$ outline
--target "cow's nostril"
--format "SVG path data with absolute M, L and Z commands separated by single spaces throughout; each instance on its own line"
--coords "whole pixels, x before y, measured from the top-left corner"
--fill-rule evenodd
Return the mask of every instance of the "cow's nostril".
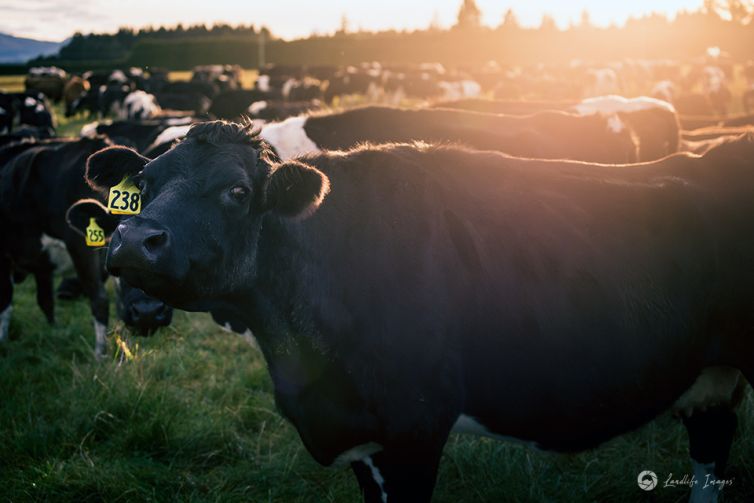
M 167 243 L 167 233 L 164 231 L 156 231 L 144 239 L 144 247 L 148 252 L 153 253 L 164 247 Z

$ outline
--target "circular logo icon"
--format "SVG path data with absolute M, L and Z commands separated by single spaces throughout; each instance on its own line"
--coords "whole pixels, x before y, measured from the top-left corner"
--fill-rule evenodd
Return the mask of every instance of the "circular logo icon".
M 637 480 L 638 485 L 642 490 L 646 491 L 650 491 L 654 489 L 657 485 L 658 481 L 657 475 L 652 471 L 646 470 L 639 473 Z

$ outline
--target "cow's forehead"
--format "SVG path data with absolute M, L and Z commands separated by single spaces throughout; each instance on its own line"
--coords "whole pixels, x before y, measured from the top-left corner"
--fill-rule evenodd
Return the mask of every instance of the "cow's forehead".
M 248 146 L 234 145 L 215 146 L 206 144 L 198 144 L 191 142 L 185 142 L 178 145 L 161 156 L 150 162 L 145 167 L 145 174 L 152 178 L 165 182 L 176 177 L 190 178 L 199 181 L 214 178 L 218 176 L 243 176 L 245 171 L 256 163 L 257 155 L 254 149 Z

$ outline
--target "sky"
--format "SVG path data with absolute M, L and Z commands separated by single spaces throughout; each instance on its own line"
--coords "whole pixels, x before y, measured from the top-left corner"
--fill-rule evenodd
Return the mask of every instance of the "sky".
M 122 26 L 138 27 L 177 24 L 216 23 L 268 25 L 274 34 L 288 39 L 307 36 L 313 32 L 324 34 L 332 32 L 339 27 L 343 14 L 348 18 L 350 28 L 376 30 L 392 28 L 403 29 L 426 28 L 434 18 L 443 27 L 454 23 L 461 0 L 372 0 L 367 2 L 356 0 L 88 0 L 0 0 L 0 31 L 14 35 L 54 41 L 62 40 L 77 32 L 111 32 Z M 543 14 L 548 12 L 563 27 L 578 19 L 582 10 L 589 10 L 594 24 L 605 26 L 611 23 L 622 23 L 627 17 L 656 12 L 672 15 L 680 9 L 694 10 L 701 6 L 703 0 L 636 0 L 620 2 L 608 0 L 529 0 L 523 1 L 477 0 L 485 24 L 497 26 L 507 8 L 513 8 L 522 25 L 538 26 Z

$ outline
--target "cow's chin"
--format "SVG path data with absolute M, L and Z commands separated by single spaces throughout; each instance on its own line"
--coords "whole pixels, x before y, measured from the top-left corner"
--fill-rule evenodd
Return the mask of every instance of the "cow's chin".
M 153 272 L 147 272 L 141 269 L 131 268 L 121 268 L 112 272 L 121 277 L 125 282 L 134 287 L 142 289 L 146 294 L 159 300 L 174 308 L 190 311 L 208 311 L 207 302 L 203 300 L 194 287 L 187 281 L 180 281 L 165 275 Z

